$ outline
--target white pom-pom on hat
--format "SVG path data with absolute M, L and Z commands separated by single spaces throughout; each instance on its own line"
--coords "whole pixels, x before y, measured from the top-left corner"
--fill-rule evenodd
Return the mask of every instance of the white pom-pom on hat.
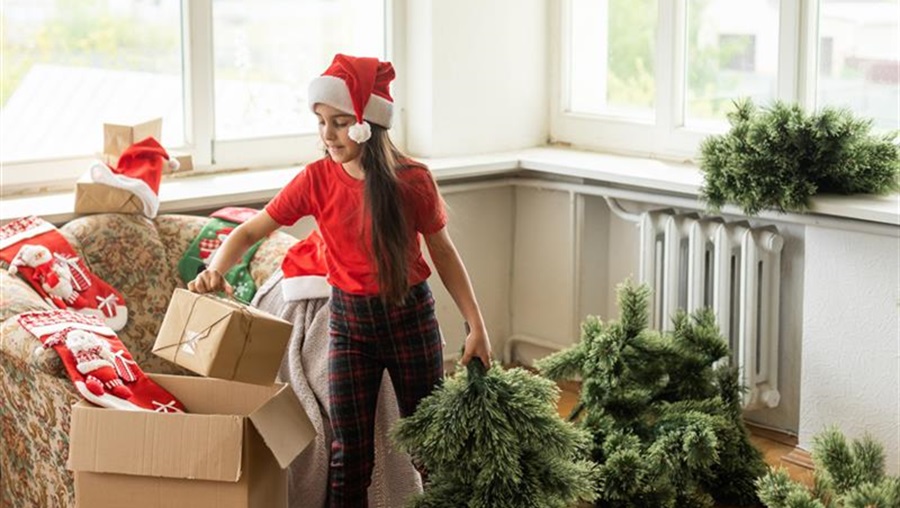
M 357 123 L 349 127 L 348 134 L 350 138 L 357 143 L 363 143 L 371 138 L 371 128 L 369 123 L 365 121 L 361 123 Z

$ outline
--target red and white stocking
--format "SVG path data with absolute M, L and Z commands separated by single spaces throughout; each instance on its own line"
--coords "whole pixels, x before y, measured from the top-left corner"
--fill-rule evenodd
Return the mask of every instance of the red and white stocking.
M 184 406 L 168 392 L 146 376 L 113 331 L 96 317 L 66 310 L 21 313 L 17 318 L 20 325 L 40 340 L 44 349 L 52 348 L 59 354 L 68 375 L 79 392 L 85 399 L 99 406 L 125 410 L 142 410 L 162 412 L 184 412 Z
M 121 330 L 127 322 L 127 309 L 121 294 L 90 271 L 67 241 L 53 225 L 37 217 L 25 217 L 0 227 L 0 258 L 10 264 L 9 272 L 20 274 L 49 303 L 59 309 L 71 309 L 81 313 L 98 317 L 114 330 Z

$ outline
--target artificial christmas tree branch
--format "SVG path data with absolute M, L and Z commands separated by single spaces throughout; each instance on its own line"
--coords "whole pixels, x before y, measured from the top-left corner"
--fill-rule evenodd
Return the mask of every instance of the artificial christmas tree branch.
M 599 468 L 598 497 L 595 506 L 609 508 L 712 506 L 714 501 L 743 506 L 757 503 L 754 481 L 766 471 L 761 454 L 750 443 L 740 410 L 741 390 L 735 369 L 721 363 L 730 353 L 717 327 L 713 313 L 705 310 L 689 315 L 681 313 L 674 317 L 675 331 L 664 334 L 647 329 L 650 291 L 646 285 L 636 286 L 629 282 L 619 287 L 618 299 L 622 314 L 620 321 L 602 323 L 598 317 L 588 317 L 583 323 L 581 341 L 568 349 L 538 361 L 537 366 L 544 375 L 559 380 L 580 376 L 582 380 L 580 421 L 576 424 L 593 436 L 592 458 Z
M 416 412 L 398 423 L 392 433 L 396 442 L 428 470 L 429 486 L 425 493 L 412 501 L 411 506 L 422 508 L 519 508 L 525 506 L 545 508 L 568 508 L 581 499 L 593 499 L 597 478 L 595 468 L 585 455 L 590 443 L 590 435 L 559 418 L 555 407 L 560 392 L 555 383 L 518 368 L 505 370 L 498 366 L 486 369 L 479 359 L 475 358 L 420 403 Z
M 815 464 L 815 479 L 812 491 L 791 480 L 785 470 L 772 471 L 756 482 L 760 498 L 768 508 L 900 508 L 900 478 L 886 476 L 884 469 L 884 455 L 882 446 L 867 436 L 850 443 L 840 431 L 831 427 L 815 437 L 812 456 Z
M 735 203 L 748 215 L 754 215 L 765 209 L 773 209 L 783 212 L 802 212 L 808 209 L 810 196 L 824 193 L 847 194 L 885 194 L 897 190 L 900 173 L 900 148 L 896 143 L 898 132 L 877 135 L 871 133 L 872 121 L 856 118 L 849 110 L 826 107 L 819 112 L 808 114 L 797 105 L 777 102 L 768 108 L 758 108 L 749 98 L 735 102 L 735 110 L 727 115 L 731 128 L 726 134 L 710 136 L 700 146 L 700 164 L 705 180 L 701 193 L 711 211 L 718 211 L 727 203 Z

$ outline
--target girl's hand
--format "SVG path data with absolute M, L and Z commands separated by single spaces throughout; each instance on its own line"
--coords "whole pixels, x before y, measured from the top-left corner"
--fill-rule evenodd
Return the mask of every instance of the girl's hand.
M 486 331 L 483 326 L 471 330 L 466 339 L 465 344 L 464 353 L 461 360 L 461 364 L 465 366 L 474 357 L 480 358 L 485 368 L 490 368 L 492 351 L 491 345 Z
M 233 287 L 227 282 L 222 274 L 217 270 L 212 268 L 208 268 L 202 272 L 193 280 L 189 282 L 187 286 L 190 291 L 201 294 L 213 292 L 224 291 L 228 296 L 233 296 Z

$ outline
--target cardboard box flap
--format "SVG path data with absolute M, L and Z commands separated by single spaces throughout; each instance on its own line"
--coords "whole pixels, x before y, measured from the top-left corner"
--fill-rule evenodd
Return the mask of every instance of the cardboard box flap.
M 210 378 L 200 378 L 189 376 L 183 376 L 148 373 L 149 377 L 162 387 L 177 397 L 192 414 L 214 414 L 248 416 L 262 404 L 276 394 L 286 385 L 280 384 L 269 386 L 262 386 Z
M 75 471 L 236 482 L 240 479 L 243 449 L 244 419 L 236 415 L 209 415 L 154 413 L 142 411 L 117 411 L 93 406 L 85 402 L 80 402 L 72 408 L 68 469 Z
M 282 469 L 287 468 L 315 437 L 316 431 L 290 386 L 284 386 L 278 393 L 257 409 L 249 416 L 253 424 L 276 459 Z

